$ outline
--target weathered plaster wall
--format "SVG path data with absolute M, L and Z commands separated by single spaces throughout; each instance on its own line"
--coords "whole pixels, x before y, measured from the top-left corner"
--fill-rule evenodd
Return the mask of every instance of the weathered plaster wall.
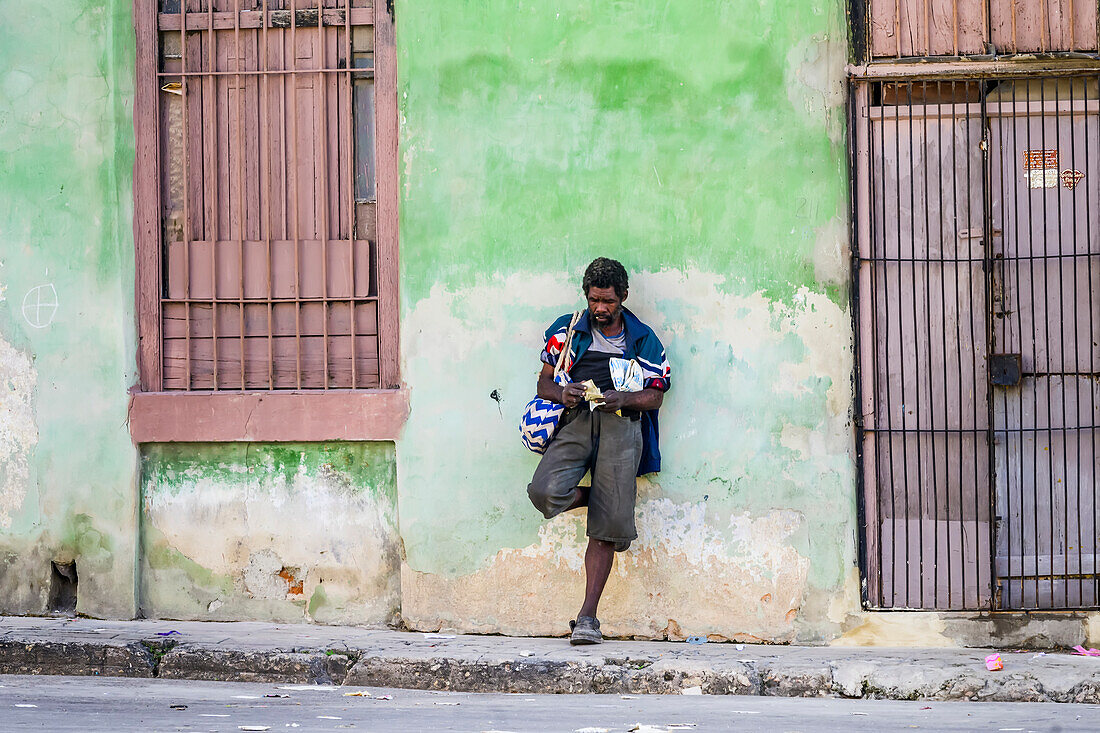
M 143 446 L 142 583 L 141 609 L 145 616 L 208 620 L 239 620 L 314 621 L 324 623 L 385 624 L 393 619 L 399 606 L 397 521 L 394 446 L 390 443 L 282 444 L 166 444 Z
M 76 561 L 79 583 L 77 611 L 98 616 L 132 616 L 135 601 L 136 457 L 126 429 L 127 389 L 134 378 L 133 251 L 130 231 L 131 119 L 133 40 L 129 0 L 53 0 L 46 4 L 0 0 L 0 24 L 5 29 L 0 44 L 0 613 L 40 613 L 46 610 L 52 561 Z
M 630 3 L 406 0 L 397 7 L 402 116 L 402 373 L 411 390 L 411 415 L 399 447 L 403 616 L 415 629 L 452 628 L 510 633 L 562 633 L 581 602 L 583 514 L 542 522 L 524 492 L 537 460 L 520 446 L 515 423 L 533 392 L 541 333 L 551 319 L 580 305 L 579 276 L 592 256 L 622 259 L 633 275 L 629 305 L 663 335 L 675 376 L 661 419 L 666 470 L 639 483 L 639 542 L 617 563 L 600 616 L 611 634 L 656 637 L 706 633 L 735 639 L 823 640 L 841 633 L 859 607 L 850 413 L 852 344 L 847 299 L 846 185 L 842 106 L 844 39 L 842 4 L 829 0 L 750 3 L 639 1 Z

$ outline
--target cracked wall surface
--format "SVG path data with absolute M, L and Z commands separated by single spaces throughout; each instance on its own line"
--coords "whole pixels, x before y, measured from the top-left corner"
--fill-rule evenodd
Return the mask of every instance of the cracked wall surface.
M 844 19 L 839 4 L 818 1 L 753 4 L 643 0 L 633 3 L 446 3 L 421 0 L 403 4 L 397 16 L 402 120 L 402 373 L 411 390 L 411 414 L 398 448 L 404 618 L 413 628 L 563 634 L 582 596 L 583 512 L 544 523 L 524 493 L 538 459 L 520 446 L 516 424 L 535 387 L 541 332 L 556 316 L 581 306 L 580 276 L 589 260 L 601 254 L 621 259 L 633 276 L 629 306 L 661 335 L 675 374 L 661 417 L 664 471 L 639 482 L 639 542 L 618 559 L 600 615 L 609 634 L 653 638 L 693 635 L 776 642 L 829 639 L 844 631 L 858 608 L 858 587 L 848 582 L 857 557 L 851 407 L 852 335 L 847 301 L 848 263 L 843 105 Z
M 288 444 L 151 444 L 143 448 L 142 487 L 142 611 L 146 616 L 202 620 L 314 621 L 324 623 L 381 624 L 393 621 L 399 606 L 398 555 L 393 443 Z
M 133 37 L 129 2 L 110 0 L 65 0 L 32 4 L 0 0 L 0 21 L 6 29 L 0 48 L 0 613 L 43 613 L 47 608 L 51 562 L 75 562 L 79 576 L 78 613 L 130 617 L 135 609 L 136 457 L 126 426 L 127 390 L 134 378 L 133 257 L 130 210 Z

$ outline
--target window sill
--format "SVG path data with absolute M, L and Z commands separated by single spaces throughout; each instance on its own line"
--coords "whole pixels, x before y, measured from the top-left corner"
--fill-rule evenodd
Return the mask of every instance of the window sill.
M 160 442 L 292 442 L 345 441 L 394 441 L 399 436 L 409 410 L 407 390 L 335 390 L 323 392 L 267 392 L 245 393 L 220 392 L 138 392 L 131 395 L 129 414 L 130 433 L 134 444 Z

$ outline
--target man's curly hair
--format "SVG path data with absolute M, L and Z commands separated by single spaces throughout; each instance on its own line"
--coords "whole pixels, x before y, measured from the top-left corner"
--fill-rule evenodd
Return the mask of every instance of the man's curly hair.
M 625 299 L 628 289 L 628 276 L 624 267 L 619 261 L 602 257 L 598 257 L 589 264 L 584 273 L 582 284 L 583 291 L 587 295 L 591 287 L 604 288 L 613 287 L 619 299 Z

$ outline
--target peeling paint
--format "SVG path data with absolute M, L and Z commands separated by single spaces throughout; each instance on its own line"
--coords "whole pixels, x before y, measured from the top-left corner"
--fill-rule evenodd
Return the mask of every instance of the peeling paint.
M 10 528 L 12 523 L 12 513 L 20 509 L 27 494 L 30 477 L 30 457 L 39 438 L 34 413 L 34 398 L 37 376 L 32 360 L 25 354 L 15 349 L 12 345 L 0 338 L 0 529 Z
M 825 122 L 824 128 L 833 144 L 842 142 L 844 131 L 842 112 L 844 105 L 844 83 L 835 70 L 845 63 L 847 55 L 847 43 L 840 34 L 834 36 L 816 35 L 793 46 L 787 57 L 786 91 L 792 107 L 812 123 Z
M 609 633 L 650 638 L 667 636 L 670 618 L 686 633 L 788 642 L 828 621 L 830 593 L 843 593 L 855 550 L 854 480 L 851 423 L 851 335 L 848 313 L 825 294 L 802 288 L 785 304 L 758 292 L 739 294 L 730 279 L 693 269 L 635 273 L 628 305 L 663 335 L 674 370 L 674 387 L 662 412 L 664 472 L 639 480 L 638 543 L 618 563 L 601 617 Z M 412 392 L 412 418 L 398 451 L 406 561 L 403 567 L 403 616 L 415 628 L 451 627 L 474 631 L 557 633 L 577 608 L 585 539 L 582 520 L 567 516 L 545 525 L 527 503 L 523 490 L 538 459 L 519 449 L 514 421 L 533 388 L 542 329 L 554 316 L 573 307 L 568 300 L 577 283 L 557 275 L 511 276 L 453 292 L 437 288 L 405 318 L 410 354 L 429 352 L 441 332 L 454 342 L 445 374 L 430 362 L 408 359 L 405 366 L 410 383 L 432 385 Z M 445 465 L 451 511 L 441 516 L 433 491 L 416 492 Z M 480 481 L 475 461 L 490 451 L 495 457 L 491 486 Z M 503 409 L 484 397 L 495 389 Z M 530 590 L 504 601 L 519 586 Z
M 149 614 L 185 618 L 214 619 L 244 618 L 355 623 L 385 623 L 398 608 L 396 508 L 394 504 L 393 448 L 384 444 L 301 445 L 227 444 L 147 447 L 143 484 L 146 552 L 159 558 L 148 561 L 143 606 Z
M 794 631 L 792 620 L 806 582 L 808 562 L 785 542 L 802 521 L 790 512 L 776 511 L 755 519 L 744 515 L 729 518 L 737 539 L 728 544 L 705 523 L 702 505 L 678 505 L 662 498 L 639 506 L 639 538 L 628 552 L 619 555 L 600 608 L 606 635 L 653 639 L 695 634 L 740 641 L 791 641 Z M 494 631 L 509 634 L 564 634 L 583 597 L 583 518 L 583 514 L 557 517 L 540 530 L 537 545 L 499 552 L 481 572 L 446 580 L 413 571 L 407 564 L 403 566 L 403 617 L 412 628 L 427 630 L 450 628 L 476 633 Z

